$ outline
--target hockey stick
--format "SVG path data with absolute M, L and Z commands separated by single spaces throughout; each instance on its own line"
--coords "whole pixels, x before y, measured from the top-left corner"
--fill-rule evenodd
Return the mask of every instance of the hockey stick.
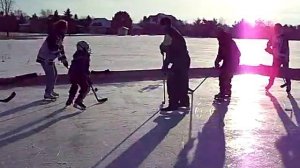
M 96 100 L 100 103 L 100 102 L 104 102 L 108 100 L 108 98 L 101 98 L 99 99 L 93 86 L 92 87 L 92 83 L 90 86 L 95 96 Z M 98 90 L 97 87 L 96 89 Z
M 284 82 L 284 84 L 280 85 L 280 88 L 283 88 L 287 86 L 287 82 L 286 82 L 285 78 L 282 78 Z
M 166 83 L 165 76 L 163 78 L 163 99 L 162 104 L 164 105 L 166 101 L 166 96 L 165 91 L 166 93 L 166 86 L 165 88 Z M 164 54 L 162 54 L 162 62 L 164 65 Z
M 285 72 L 282 78 L 282 79 L 284 83 L 285 84 L 280 85 L 280 88 L 283 88 L 287 86 L 288 85 L 286 81 L 285 75 L 287 74 Z M 284 70 L 285 70 L 285 69 L 284 68 Z
M 205 82 L 208 78 L 209 77 L 205 77 L 202 81 L 195 89 L 190 89 L 189 87 L 189 91 L 192 93 L 193 93 Z
M 10 96 L 4 99 L 0 100 L 0 102 L 2 102 L 6 103 L 13 99 L 16 95 L 15 91 L 14 93 L 13 91 Z
M 190 95 L 191 93 L 191 101 L 190 112 L 190 116 L 189 131 L 189 139 L 193 138 L 192 137 L 192 118 L 193 112 L 194 108 L 193 110 L 194 102 L 194 93 L 208 78 L 209 77 L 205 77 L 201 82 L 195 89 L 190 89 L 189 87 L 188 91 Z
M 191 88 L 188 89 L 189 93 L 190 95 L 191 93 L 191 113 L 193 110 L 193 105 L 194 97 L 194 93 L 206 80 L 210 77 L 205 77 L 195 89 L 189 89 Z
M 162 104 L 165 104 L 166 97 L 165 93 L 166 91 L 165 92 L 166 88 L 165 90 L 166 86 L 165 88 L 166 82 L 164 78 L 163 80 L 163 99 Z

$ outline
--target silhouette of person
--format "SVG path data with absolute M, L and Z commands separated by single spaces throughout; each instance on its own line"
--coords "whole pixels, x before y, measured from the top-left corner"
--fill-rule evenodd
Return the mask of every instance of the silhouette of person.
M 161 19 L 160 23 L 164 30 L 165 35 L 164 40 L 161 44 L 160 47 L 161 54 L 166 53 L 166 57 L 163 63 L 162 68 L 163 72 L 168 72 L 167 79 L 167 90 L 169 98 L 169 106 L 160 110 L 165 111 L 173 111 L 178 109 L 178 107 L 189 107 L 190 103 L 188 94 L 189 84 L 189 77 L 188 73 L 190 65 L 190 57 L 187 48 L 185 40 L 181 33 L 173 27 L 171 23 L 171 19 L 167 18 Z M 168 68 L 169 64 L 172 64 L 171 69 Z
M 240 56 L 241 54 L 238 47 L 235 42 L 232 38 L 231 35 L 223 30 L 219 30 L 217 37 L 219 44 L 218 54 L 215 60 L 215 66 L 216 68 L 220 68 L 219 83 L 219 92 L 216 96 L 215 94 L 215 99 L 222 99 L 226 98 L 231 97 L 231 87 L 232 87 L 231 83 L 233 76 L 237 69 L 239 65 L 240 60 Z M 219 65 L 222 60 L 222 66 Z
M 281 66 L 285 69 L 285 70 L 289 68 L 289 44 L 288 40 L 284 35 L 282 26 L 280 23 L 276 23 L 274 27 L 274 32 L 270 40 L 268 41 L 266 49 L 265 49 L 268 53 L 273 55 L 272 74 L 271 72 L 268 85 L 264 88 L 268 91 L 271 88 L 274 83 L 275 78 L 278 73 Z M 281 87 L 286 87 L 286 92 L 290 94 L 291 88 L 291 80 L 287 77 L 285 77 L 285 81 L 286 83 Z

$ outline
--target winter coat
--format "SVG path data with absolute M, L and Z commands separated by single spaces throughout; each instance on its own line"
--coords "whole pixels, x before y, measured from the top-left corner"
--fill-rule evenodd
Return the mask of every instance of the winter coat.
M 166 58 L 164 62 L 164 66 L 166 66 L 172 63 L 172 69 L 177 70 L 185 70 L 189 68 L 190 63 L 190 59 L 187 48 L 185 39 L 184 38 L 178 30 L 177 30 L 173 27 L 167 27 L 165 30 L 166 35 L 165 36 L 164 42 L 161 44 L 160 49 L 166 53 Z
M 274 36 L 269 40 L 267 44 L 267 48 L 271 51 L 271 53 L 274 57 L 276 59 L 285 60 L 283 61 L 289 62 L 289 52 L 290 54 L 289 47 L 289 43 L 287 38 L 282 34 L 276 36 Z
M 217 40 L 219 40 L 219 45 L 218 54 L 216 59 L 215 62 L 218 63 L 222 61 L 223 61 L 221 68 L 222 69 L 224 70 L 235 71 L 239 65 L 240 61 L 240 58 L 241 54 L 239 49 L 237 45 L 233 39 L 228 35 L 227 35 Z
M 79 79 L 86 80 L 89 78 L 90 70 L 89 72 L 90 60 L 90 54 L 86 53 L 88 52 L 80 51 L 76 51 L 73 56 L 73 59 L 70 66 L 68 74 L 69 74 L 70 78 L 74 79 L 75 78 Z
M 66 57 L 64 52 L 64 48 L 63 44 L 64 34 L 58 33 L 54 31 L 49 33 L 46 39 L 43 43 L 38 53 L 38 55 L 36 61 L 36 62 L 41 63 L 53 64 L 54 61 L 57 57 L 59 61 L 66 60 Z

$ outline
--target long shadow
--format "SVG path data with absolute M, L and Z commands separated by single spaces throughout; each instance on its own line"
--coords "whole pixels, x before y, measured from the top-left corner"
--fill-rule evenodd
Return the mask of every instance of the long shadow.
M 12 135 L 18 134 L 18 133 L 22 132 L 22 131 L 27 129 L 44 121 L 62 112 L 63 112 L 64 108 L 60 109 L 46 116 L 42 117 L 41 118 L 34 121 L 28 123 L 13 130 L 2 134 L 0 135 L 0 139 L 6 138 Z
M 294 98 L 290 93 L 288 96 L 288 97 L 291 103 L 294 113 L 296 120 L 298 124 L 299 126 L 300 124 L 300 109 L 298 104 Z
M 50 102 L 48 103 L 42 100 L 36 100 L 38 101 L 34 101 L 28 104 L 17 107 L 13 109 L 8 110 L 0 113 L 0 118 L 5 116 L 17 113 L 17 112 L 25 110 L 30 108 L 33 107 L 41 105 L 49 104 Z
M 157 111 L 151 116 L 146 120 L 138 127 L 133 131 L 118 144 L 109 152 L 104 156 L 96 163 L 91 167 L 94 168 L 98 166 L 108 157 L 115 151 L 125 142 L 133 135 L 141 128 L 146 124 L 155 116 L 161 111 L 159 110 Z M 159 109 L 161 109 L 163 104 L 162 103 L 159 107 Z
M 155 84 L 153 85 L 148 85 L 148 86 L 143 88 L 139 90 L 140 93 L 147 92 L 149 92 L 158 88 L 162 85 L 160 84 Z
M 289 117 L 279 103 L 276 97 L 275 97 L 270 93 L 266 93 L 267 96 L 270 97 L 271 101 L 272 101 L 274 106 L 277 111 L 277 113 L 281 120 L 284 125 L 285 130 L 287 131 L 287 135 L 286 136 L 282 136 L 279 140 L 276 141 L 276 147 L 281 154 L 282 162 L 283 160 L 284 167 L 289 168 L 294 168 L 299 167 L 300 163 L 300 132 L 299 128 Z
M 64 111 L 65 108 L 62 108 L 48 115 L 37 120 L 24 125 L 13 130 L 9 132 L 5 133 L 0 136 L 0 148 L 15 142 L 21 140 L 30 136 L 38 133 L 42 131 L 60 121 L 68 118 L 73 117 L 83 112 L 79 111 L 71 114 L 61 116 L 57 118 L 54 118 L 56 115 Z M 48 122 L 39 125 L 39 123 L 43 123 L 41 122 L 46 121 Z
M 183 149 L 179 154 L 176 163 L 174 167 L 177 168 L 217 168 L 223 168 L 225 161 L 225 146 L 224 123 L 224 119 L 228 109 L 229 102 L 224 102 L 219 104 L 215 104 L 215 109 L 213 113 L 205 124 L 201 132 L 198 133 L 198 143 L 196 147 L 196 151 L 193 160 L 189 165 L 188 160 L 188 155 L 189 151 L 193 148 L 196 138 L 190 139 L 185 145 Z
M 160 143 L 167 135 L 171 129 L 175 127 L 185 116 L 185 114 L 174 113 L 172 114 L 162 116 L 158 116 L 154 121 L 158 124 L 156 126 L 131 146 L 124 152 L 109 164 L 107 167 L 108 168 L 126 167 L 131 168 L 137 168 Z M 94 167 L 97 166 L 96 164 Z

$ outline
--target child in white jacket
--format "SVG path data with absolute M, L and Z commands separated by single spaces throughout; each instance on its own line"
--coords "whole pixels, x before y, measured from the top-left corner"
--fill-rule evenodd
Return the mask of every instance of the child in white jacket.
M 64 66 L 68 67 L 68 63 L 64 52 L 63 40 L 66 32 L 67 32 L 68 26 L 67 22 L 63 20 L 62 20 L 55 22 L 53 26 L 53 30 L 49 33 L 46 39 L 42 45 L 39 51 L 36 61 L 41 64 L 42 67 L 45 73 L 46 79 L 46 87 L 44 97 L 44 99 L 49 100 L 47 99 L 54 100 L 59 96 L 59 94 L 54 92 L 54 86 L 56 82 L 57 76 L 57 72 L 54 61 L 56 58 L 64 64 Z

